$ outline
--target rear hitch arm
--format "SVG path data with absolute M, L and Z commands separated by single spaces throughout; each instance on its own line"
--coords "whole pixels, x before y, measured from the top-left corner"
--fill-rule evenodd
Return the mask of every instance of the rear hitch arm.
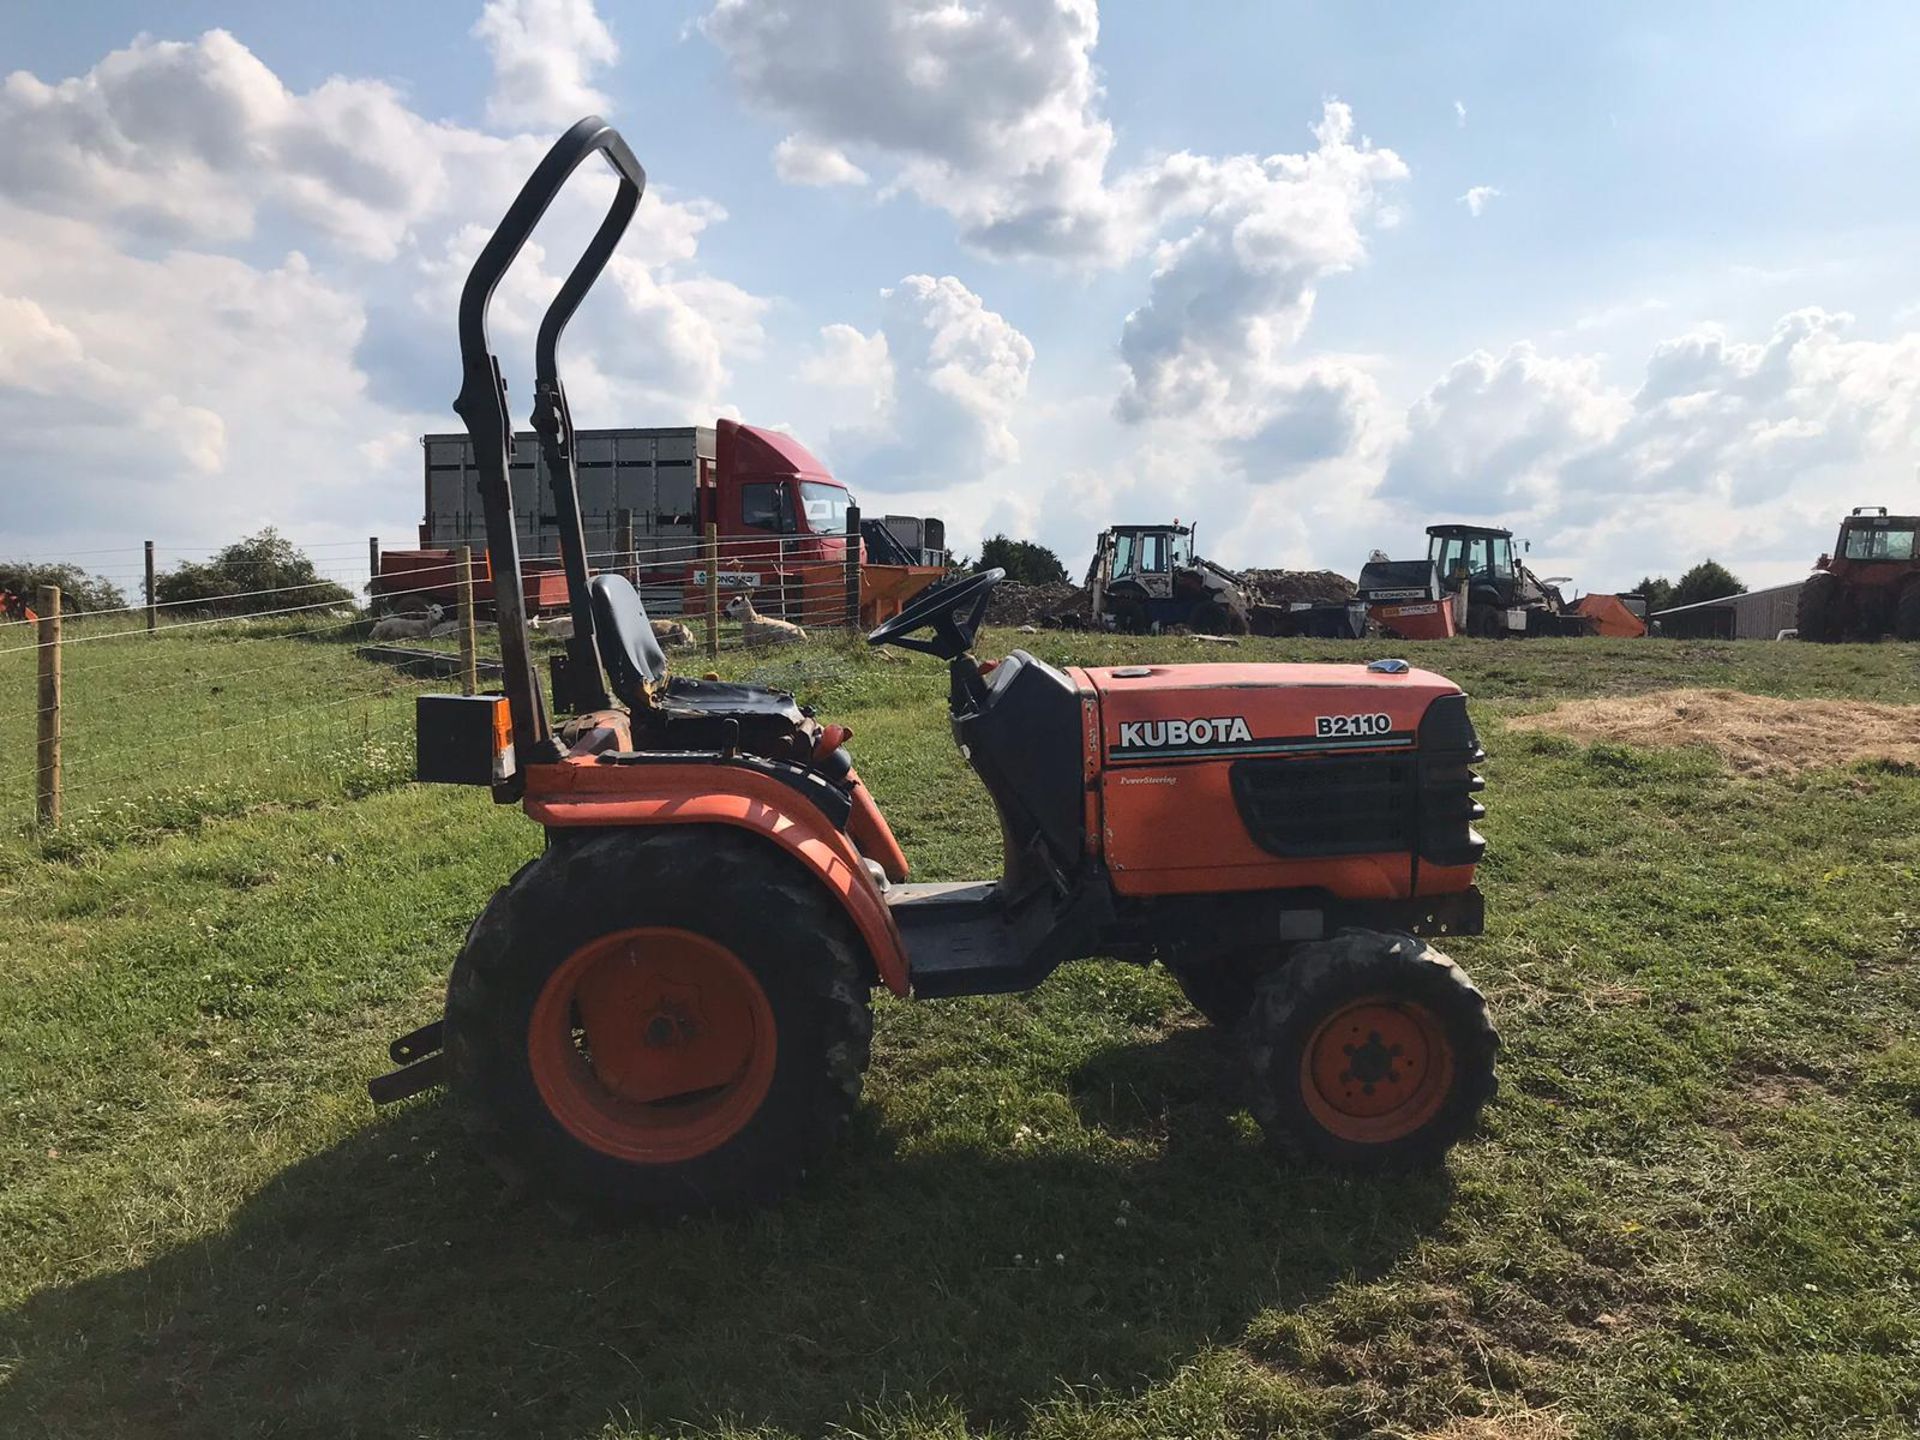
M 444 1019 L 437 1019 L 396 1039 L 389 1046 L 390 1057 L 398 1069 L 370 1080 L 368 1084 L 369 1097 L 376 1106 L 391 1103 L 418 1093 L 442 1082 L 445 1078 L 446 1056 L 443 1049 Z

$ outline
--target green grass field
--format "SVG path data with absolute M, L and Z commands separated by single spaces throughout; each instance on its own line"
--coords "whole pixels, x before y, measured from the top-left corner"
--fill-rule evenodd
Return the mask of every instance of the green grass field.
M 696 1432 L 927 1437 L 1395 1436 L 1490 1440 L 1599 1436 L 1912 1436 L 1920 1416 L 1920 773 L 1882 763 L 1766 781 L 1733 780 L 1710 752 L 1580 745 L 1503 724 L 1564 697 L 1707 684 L 1769 694 L 1920 702 L 1916 647 L 1584 641 L 1394 647 L 1466 686 L 1486 745 L 1489 934 L 1451 947 L 1487 992 L 1506 1041 L 1501 1098 L 1441 1175 L 1362 1182 L 1278 1165 L 1232 1100 L 1231 1058 L 1162 973 L 1105 962 L 1071 965 L 1033 995 L 916 1005 L 881 999 L 867 1096 L 850 1144 L 789 1203 L 748 1220 L 587 1235 L 503 1194 L 432 1095 L 376 1117 L 363 1094 L 390 1037 L 431 1017 L 465 925 L 540 836 L 482 794 L 405 786 L 407 698 L 414 690 L 334 645 L 181 636 L 118 691 L 97 675 L 88 713 L 124 696 L 88 759 L 103 808 L 53 836 L 0 843 L 0 1436 L 611 1436 Z M 721 669 L 784 683 L 857 732 L 852 747 L 923 879 L 989 874 L 998 862 L 992 812 L 951 747 L 936 665 L 826 644 L 770 660 L 728 656 Z M 195 743 L 195 727 L 247 718 L 244 668 L 282 667 L 258 703 L 300 725 L 298 700 L 354 695 L 362 717 L 292 764 L 275 747 Z M 1214 658 L 1191 641 L 990 635 L 1058 660 Z M 1255 641 L 1234 658 L 1355 658 L 1355 646 Z M 0 658 L 0 694 L 32 697 L 15 655 Z

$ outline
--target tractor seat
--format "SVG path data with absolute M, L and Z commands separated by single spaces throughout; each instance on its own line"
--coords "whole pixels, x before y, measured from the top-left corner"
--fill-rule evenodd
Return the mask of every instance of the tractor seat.
M 646 615 L 640 595 L 622 575 L 602 573 L 588 583 L 597 647 L 614 693 L 633 710 L 656 709 L 668 717 L 685 716 L 750 718 L 775 717 L 797 727 L 804 719 L 791 694 L 758 686 L 668 676 L 666 657 Z

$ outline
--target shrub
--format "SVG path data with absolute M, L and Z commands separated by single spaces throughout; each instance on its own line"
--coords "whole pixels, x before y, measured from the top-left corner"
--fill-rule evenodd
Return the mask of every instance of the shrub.
M 282 610 L 291 607 L 354 603 L 349 590 L 319 578 L 312 561 L 296 546 L 270 526 L 257 534 L 230 544 L 205 563 L 185 562 L 155 577 L 156 600 L 185 612 L 218 615 L 243 615 Z
M 1016 583 L 1031 585 L 1064 584 L 1068 579 L 1067 572 L 1055 552 L 1036 542 L 1011 539 L 1003 534 L 998 534 L 984 542 L 980 558 L 973 568 L 977 571 L 998 567 L 1006 571 L 1008 579 Z
M 72 613 L 120 609 L 126 606 L 125 594 L 109 580 L 89 574 L 76 565 L 62 563 L 0 562 L 0 590 L 12 591 L 30 605 L 34 604 L 37 590 L 42 585 L 58 585 L 62 592 L 62 611 Z

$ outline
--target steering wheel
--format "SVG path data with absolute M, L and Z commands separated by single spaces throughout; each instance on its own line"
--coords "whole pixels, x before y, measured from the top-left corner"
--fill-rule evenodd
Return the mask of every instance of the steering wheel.
M 901 612 L 874 629 L 867 638 L 871 645 L 890 644 L 950 661 L 968 652 L 983 621 L 993 589 L 1006 577 L 1005 569 L 997 568 L 938 583 L 908 603 Z M 916 631 L 931 627 L 935 633 L 928 639 L 910 638 Z

